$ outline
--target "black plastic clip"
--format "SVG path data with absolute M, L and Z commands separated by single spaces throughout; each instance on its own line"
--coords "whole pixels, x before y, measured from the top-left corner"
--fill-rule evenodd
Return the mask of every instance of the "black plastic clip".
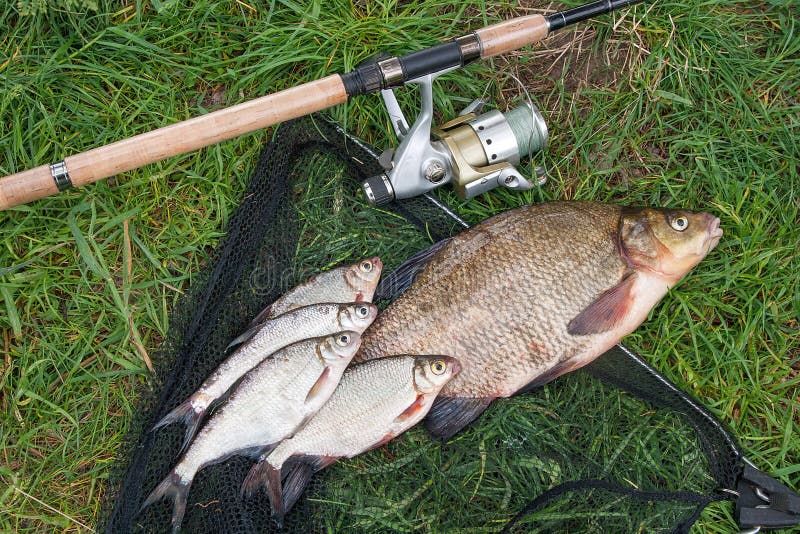
M 786 528 L 800 524 L 800 496 L 794 491 L 749 464 L 745 463 L 744 468 L 737 485 L 736 517 L 740 527 L 745 528 L 759 527 L 763 530 Z

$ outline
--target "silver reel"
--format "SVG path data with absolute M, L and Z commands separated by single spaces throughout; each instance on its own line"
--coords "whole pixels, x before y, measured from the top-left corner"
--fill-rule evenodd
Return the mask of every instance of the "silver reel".
M 461 198 L 468 199 L 500 186 L 516 190 L 528 190 L 535 186 L 516 169 L 522 157 L 529 156 L 546 148 L 548 141 L 548 130 L 543 118 L 533 103 L 526 103 L 505 113 L 495 110 L 480 114 L 481 101 L 474 102 L 456 118 L 438 127 L 432 127 L 433 109 L 432 84 L 434 79 L 450 70 L 445 70 L 410 81 L 420 87 L 421 110 L 413 126 L 409 126 L 392 90 L 383 90 L 382 95 L 396 134 L 401 141 L 398 149 L 385 151 L 379 159 L 385 173 L 368 178 L 362 185 L 369 202 L 374 205 L 384 205 L 396 199 L 408 198 L 423 194 L 449 182 Z M 542 185 L 546 179 L 542 170 L 537 168 L 538 185 Z

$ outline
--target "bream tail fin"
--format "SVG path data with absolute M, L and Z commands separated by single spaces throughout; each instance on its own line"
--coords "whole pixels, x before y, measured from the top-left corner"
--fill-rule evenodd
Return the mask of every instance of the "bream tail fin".
M 270 500 L 273 516 L 280 526 L 285 515 L 292 509 L 304 491 L 315 472 L 320 470 L 335 462 L 339 458 L 326 456 L 296 456 L 287 461 L 283 469 L 279 470 L 273 466 L 266 460 L 262 460 L 251 468 L 242 486 L 242 494 L 251 497 L 261 486 L 265 486 Z M 285 476 L 281 473 L 286 472 Z
M 262 457 L 250 470 L 244 480 L 241 489 L 241 494 L 246 497 L 252 497 L 260 488 L 266 484 L 266 471 L 270 466 Z
M 243 483 L 241 491 L 243 495 L 250 497 L 262 486 L 266 487 L 271 506 L 273 516 L 281 526 L 285 513 L 282 490 L 281 470 L 275 467 L 266 460 L 262 459 L 251 468 Z

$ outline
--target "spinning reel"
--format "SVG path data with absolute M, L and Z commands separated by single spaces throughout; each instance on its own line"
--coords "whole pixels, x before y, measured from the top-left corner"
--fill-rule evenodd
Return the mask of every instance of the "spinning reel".
M 406 82 L 420 86 L 421 110 L 414 123 L 410 128 L 392 89 L 383 89 L 381 93 L 396 135 L 401 141 L 398 148 L 385 151 L 378 160 L 386 172 L 367 178 L 362 185 L 369 202 L 374 205 L 384 205 L 396 199 L 408 198 L 423 194 L 450 182 L 460 198 L 469 199 L 499 186 L 521 191 L 535 187 L 516 167 L 522 158 L 545 149 L 548 142 L 548 128 L 538 109 L 530 101 L 505 113 L 495 110 L 481 114 L 482 101 L 476 100 L 460 113 L 458 117 L 438 127 L 433 126 L 433 98 L 432 85 L 435 78 L 451 70 L 447 69 Z M 546 181 L 543 168 L 537 166 L 536 173 L 538 186 Z

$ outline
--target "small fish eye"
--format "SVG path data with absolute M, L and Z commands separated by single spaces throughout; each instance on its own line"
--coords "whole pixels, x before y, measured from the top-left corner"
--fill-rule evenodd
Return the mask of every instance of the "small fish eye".
M 689 224 L 687 217 L 683 216 L 677 217 L 670 217 L 669 223 L 672 228 L 677 231 L 682 232 L 688 228 Z
M 365 261 L 361 263 L 359 267 L 360 267 L 361 271 L 362 271 L 366 273 L 372 272 L 371 271 L 373 267 L 372 262 L 368 261 Z
M 369 311 L 368 307 L 364 306 L 361 306 L 356 309 L 356 315 L 360 318 L 365 318 L 369 315 Z
M 337 340 L 337 344 L 344 347 L 345 346 L 349 345 L 350 341 L 350 336 L 346 334 L 343 334 L 339 336 Z
M 430 366 L 431 369 L 434 374 L 439 375 L 443 374 L 446 370 L 447 366 L 445 362 L 441 360 L 437 360 L 432 362 Z

